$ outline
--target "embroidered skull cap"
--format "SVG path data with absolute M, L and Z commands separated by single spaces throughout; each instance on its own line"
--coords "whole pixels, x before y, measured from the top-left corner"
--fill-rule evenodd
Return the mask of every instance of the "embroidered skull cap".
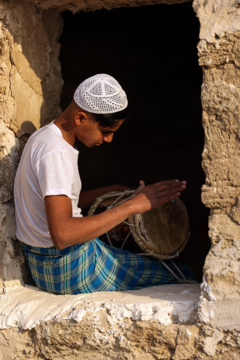
M 127 97 L 125 92 L 115 78 L 109 75 L 105 74 L 97 74 L 83 81 L 77 88 L 74 94 L 73 98 L 77 105 L 88 112 L 102 114 L 113 113 L 118 112 L 124 110 L 128 106 L 128 102 Z

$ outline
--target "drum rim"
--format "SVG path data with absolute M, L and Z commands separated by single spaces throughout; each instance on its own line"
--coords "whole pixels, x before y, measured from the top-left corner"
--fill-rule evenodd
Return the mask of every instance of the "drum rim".
M 144 245 L 146 241 L 142 235 L 140 228 L 138 224 L 139 223 L 137 219 L 139 217 L 139 213 L 134 216 L 128 219 L 133 225 L 137 224 L 130 229 L 132 229 L 132 234 L 135 240 L 139 246 L 145 253 L 144 255 L 152 256 L 161 260 L 171 259 L 176 257 L 182 252 L 186 245 L 191 235 L 190 230 L 190 225 L 188 215 L 186 210 L 187 220 L 187 230 L 186 235 L 184 240 L 174 252 L 166 254 L 157 252 L 148 242 L 148 246 Z M 136 231 L 136 226 L 138 229 L 138 234 Z M 132 218 L 136 217 L 134 222 Z M 182 203 L 184 206 L 183 202 Z

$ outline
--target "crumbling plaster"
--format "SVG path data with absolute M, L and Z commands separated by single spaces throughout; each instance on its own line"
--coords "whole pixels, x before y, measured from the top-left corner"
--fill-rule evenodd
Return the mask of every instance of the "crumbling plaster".
M 99 359 L 108 357 L 114 359 L 134 359 L 140 356 L 146 359 L 238 359 L 240 342 L 239 333 L 240 327 L 239 260 L 240 256 L 239 185 L 239 129 L 240 111 L 239 107 L 240 79 L 239 73 L 240 27 L 239 15 L 240 9 L 240 2 L 235 0 L 193 0 L 193 7 L 200 22 L 200 40 L 198 45 L 199 63 L 203 70 L 202 101 L 205 141 L 202 164 L 206 175 L 206 182 L 202 190 L 202 201 L 211 211 L 209 221 L 209 234 L 212 245 L 204 265 L 204 277 L 196 312 L 196 320 L 194 324 L 156 324 L 153 319 L 149 320 L 128 318 L 122 319 L 128 330 L 121 335 L 119 331 L 122 325 L 118 324 L 118 335 L 110 345 L 106 333 L 111 330 L 106 325 L 106 317 L 102 317 L 98 325 L 93 311 L 84 317 L 84 322 L 78 325 L 71 319 L 64 319 L 60 321 L 43 319 L 34 329 L 29 330 L 7 326 L 0 334 L 0 349 L 5 359 L 16 358 L 75 359 L 79 351 L 83 351 L 85 359 Z M 12 191 L 14 176 L 21 149 L 29 134 L 59 113 L 59 101 L 62 83 L 60 65 L 58 60 L 59 48 L 57 41 L 62 28 L 61 11 L 69 9 L 73 12 L 95 10 L 104 7 L 108 9 L 121 6 L 135 6 L 165 3 L 177 3 L 183 1 L 131 0 L 86 0 L 82 1 L 48 0 L 39 1 L 29 0 L 0 0 L 0 103 L 0 137 L 1 141 L 0 154 L 0 288 L 3 294 L 1 300 L 8 301 L 10 287 L 22 292 L 24 283 L 23 260 L 20 248 L 15 240 L 15 231 L 13 197 Z M 0 315 L 5 317 L 9 310 L 6 306 Z M 10 346 L 12 358 L 4 351 Z M 83 308 L 74 315 L 80 319 Z M 20 307 L 19 312 L 24 312 L 24 307 Z M 56 331 L 61 334 L 56 339 Z
M 236 329 L 213 328 L 207 325 L 196 325 L 198 299 L 200 291 L 199 284 L 194 285 L 181 285 L 154 287 L 136 291 L 102 293 L 60 296 L 43 293 L 35 288 L 21 288 L 7 290 L 7 296 L 3 295 L 0 304 L 0 325 L 2 329 L 0 333 L 0 351 L 2 350 L 2 360 L 17 359 L 66 359 L 71 360 L 80 359 L 126 359 L 130 360 L 142 358 L 148 360 L 162 359 L 167 360 L 187 360 L 200 359 L 204 360 L 217 359 L 221 360 L 238 359 L 240 338 L 240 332 Z

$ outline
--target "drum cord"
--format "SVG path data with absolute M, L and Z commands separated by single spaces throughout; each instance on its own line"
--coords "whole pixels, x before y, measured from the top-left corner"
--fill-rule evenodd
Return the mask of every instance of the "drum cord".
M 177 271 L 178 271 L 182 278 L 178 277 L 174 272 L 165 262 L 161 260 L 161 262 L 168 270 L 176 279 L 178 281 L 181 283 L 195 283 L 198 281 L 192 280 L 187 280 L 183 273 L 182 272 L 173 260 L 171 260 L 172 265 L 174 266 Z
M 113 203 L 108 206 L 102 203 L 102 204 L 107 210 L 115 207 L 123 203 L 132 198 L 132 195 L 119 202 L 118 202 L 121 198 L 127 194 L 132 194 L 136 191 L 134 190 L 126 190 L 126 191 L 119 193 L 115 194 L 115 196 L 118 196 Z M 121 244 L 121 248 L 122 250 L 126 242 L 131 234 L 131 229 L 123 241 L 122 246 Z M 113 246 L 108 233 L 107 231 L 106 234 L 108 241 L 111 246 Z M 121 222 L 131 227 L 132 226 L 136 226 L 136 225 L 128 223 L 127 221 L 123 221 Z M 110 196 L 106 196 L 106 198 L 108 197 L 112 197 L 112 194 L 108 195 Z
M 136 191 L 134 190 L 125 190 L 124 192 L 120 192 L 115 194 L 115 196 L 118 196 L 115 200 L 111 205 L 107 206 L 103 204 L 101 205 L 103 205 L 108 209 L 110 209 L 123 203 L 128 200 L 132 198 L 132 196 L 129 196 L 129 197 L 125 199 L 120 202 L 118 202 L 121 198 L 127 194 L 132 194 Z M 106 198 L 108 197 L 112 197 L 112 194 L 108 195 L 110 196 L 106 196 Z

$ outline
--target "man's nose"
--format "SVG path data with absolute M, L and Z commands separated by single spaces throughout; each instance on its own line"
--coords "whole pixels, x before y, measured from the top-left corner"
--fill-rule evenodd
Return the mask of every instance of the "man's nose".
M 113 139 L 113 133 L 108 135 L 107 135 L 103 137 L 103 140 L 106 142 L 111 143 Z

